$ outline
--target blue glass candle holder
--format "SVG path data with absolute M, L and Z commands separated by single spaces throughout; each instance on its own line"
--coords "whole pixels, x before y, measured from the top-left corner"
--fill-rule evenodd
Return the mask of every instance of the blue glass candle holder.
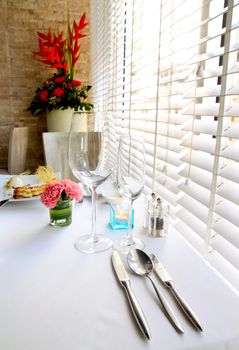
M 118 203 L 110 205 L 110 225 L 113 230 L 127 229 L 128 227 L 128 203 L 126 202 L 118 202 Z M 132 229 L 134 226 L 134 209 L 132 209 Z

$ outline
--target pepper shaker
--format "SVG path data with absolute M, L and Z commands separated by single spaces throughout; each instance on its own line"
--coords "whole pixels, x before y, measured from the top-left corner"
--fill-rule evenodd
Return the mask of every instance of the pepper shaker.
M 146 197 L 145 214 L 144 227 L 146 230 L 147 234 L 153 237 L 163 237 L 167 235 L 168 229 L 169 209 L 169 205 L 165 202 L 159 197 L 154 194 L 156 193 L 152 193 L 151 195 Z

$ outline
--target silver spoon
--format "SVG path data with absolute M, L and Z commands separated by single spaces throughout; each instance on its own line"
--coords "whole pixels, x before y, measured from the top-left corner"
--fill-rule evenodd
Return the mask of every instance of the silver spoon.
M 153 270 L 153 264 L 149 256 L 143 251 L 139 249 L 131 249 L 128 254 L 127 259 L 129 265 L 132 270 L 137 274 L 141 276 L 145 276 L 148 277 L 152 284 L 160 302 L 166 315 L 169 319 L 173 325 L 179 332 L 183 333 L 184 331 L 180 323 L 177 319 L 173 311 L 170 306 L 166 300 L 157 288 L 153 279 L 150 275 Z

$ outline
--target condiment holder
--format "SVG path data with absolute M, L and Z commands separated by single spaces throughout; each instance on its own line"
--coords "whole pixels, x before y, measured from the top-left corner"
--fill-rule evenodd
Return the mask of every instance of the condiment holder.
M 145 196 L 144 213 L 144 228 L 147 234 L 148 235 L 154 237 L 162 237 L 166 236 L 168 232 L 169 210 L 169 205 L 164 200 L 154 193 L 150 193 L 152 194 L 148 196 Z

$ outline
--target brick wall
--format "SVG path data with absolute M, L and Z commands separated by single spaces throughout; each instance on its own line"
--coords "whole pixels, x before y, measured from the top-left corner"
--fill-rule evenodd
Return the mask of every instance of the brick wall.
M 47 32 L 49 27 L 53 31 L 58 29 L 66 31 L 67 11 L 67 2 L 71 19 L 78 19 L 86 11 L 89 19 L 89 0 L 0 0 L 0 25 L 1 47 L 0 62 L 1 68 L 0 91 L 0 168 L 7 168 L 7 164 L 9 133 L 12 126 L 31 126 L 31 137 L 28 154 L 29 168 L 33 169 L 39 164 L 43 164 L 43 151 L 42 146 L 41 133 L 46 130 L 46 123 L 45 118 L 39 118 L 33 117 L 26 110 L 34 94 L 35 90 L 54 70 L 50 70 L 43 64 L 34 60 L 32 52 L 37 50 L 38 46 L 36 31 Z M 90 83 L 89 78 L 89 35 L 82 40 L 81 53 L 77 68 L 77 78 L 84 83 Z

